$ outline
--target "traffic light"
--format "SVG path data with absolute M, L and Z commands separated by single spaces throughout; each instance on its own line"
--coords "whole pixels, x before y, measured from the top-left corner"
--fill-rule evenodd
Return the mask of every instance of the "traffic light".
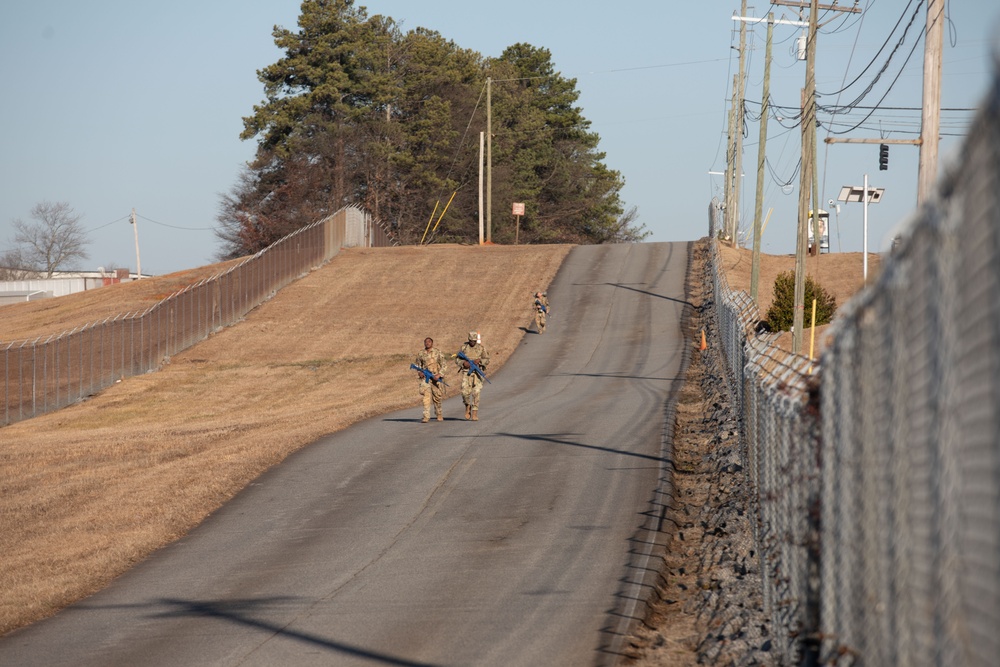
M 880 144 L 879 153 L 879 170 L 887 170 L 888 168 L 889 146 L 886 144 Z

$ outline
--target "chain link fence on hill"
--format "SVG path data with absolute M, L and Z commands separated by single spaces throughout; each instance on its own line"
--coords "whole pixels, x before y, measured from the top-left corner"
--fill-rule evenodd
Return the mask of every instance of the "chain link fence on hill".
M 5 425 L 56 410 L 86 398 L 124 378 L 157 369 L 169 357 L 206 338 L 211 333 L 236 322 L 278 290 L 310 270 L 330 260 L 343 247 L 376 247 L 396 244 L 384 227 L 359 208 L 347 207 L 326 218 L 293 233 L 228 270 L 182 289 L 141 312 L 125 313 L 67 331 L 33 339 L 0 342 L 0 415 Z
M 1000 75 L 996 75 L 992 91 L 982 105 L 957 162 L 947 171 L 934 197 L 909 220 L 871 285 L 839 310 L 818 363 L 777 349 L 773 334 L 755 334 L 759 313 L 745 293 L 732 292 L 722 271 L 715 239 L 721 227 L 719 202 L 711 203 L 709 227 L 713 249 L 716 325 L 741 423 L 741 445 L 748 475 L 755 485 L 764 595 L 781 664 L 894 665 L 996 665 L 1000 657 L 1000 564 Z

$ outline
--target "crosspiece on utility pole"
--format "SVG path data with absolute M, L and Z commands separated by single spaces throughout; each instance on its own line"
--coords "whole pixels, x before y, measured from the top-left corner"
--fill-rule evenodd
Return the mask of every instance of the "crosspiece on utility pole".
M 771 4 L 779 6 L 784 6 L 803 9 L 809 8 L 811 3 L 798 0 L 772 0 Z M 837 4 L 829 5 L 821 5 L 817 4 L 816 9 L 825 10 L 854 13 L 861 13 L 862 9 L 858 7 L 844 7 Z
M 922 139 L 902 139 L 850 138 L 841 138 L 827 137 L 824 141 L 829 144 L 840 143 L 851 144 L 895 144 L 922 145 Z

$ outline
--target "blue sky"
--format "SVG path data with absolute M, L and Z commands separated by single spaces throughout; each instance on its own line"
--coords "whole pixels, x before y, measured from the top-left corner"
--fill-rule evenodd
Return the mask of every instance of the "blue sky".
M 143 273 L 161 274 L 213 262 L 219 247 L 213 233 L 220 195 L 230 190 L 242 165 L 252 158 L 256 144 L 239 140 L 243 119 L 264 96 L 255 71 L 281 58 L 270 35 L 273 25 L 296 28 L 299 0 L 174 0 L 157 4 L 127 0 L 1 0 L 0 5 L 0 76 L 6 87 L 0 117 L 6 135 L 0 155 L 0 250 L 10 243 L 13 219 L 28 220 L 31 207 L 42 201 L 67 202 L 81 218 L 91 240 L 86 268 L 113 265 L 135 269 L 135 240 L 127 215 L 136 208 Z M 737 0 L 705 0 L 681 4 L 661 0 L 552 2 L 509 0 L 501 5 L 452 0 L 369 0 L 367 13 L 389 15 L 409 29 L 426 26 L 462 46 L 492 57 L 518 41 L 550 49 L 557 72 L 577 80 L 582 110 L 600 136 L 607 166 L 624 174 L 626 206 L 635 206 L 653 241 L 694 240 L 707 234 L 707 203 L 722 190 L 722 178 L 709 173 L 725 168 L 725 130 L 732 78 L 737 71 Z M 869 208 L 869 247 L 876 251 L 889 231 L 915 207 L 917 148 L 892 145 L 889 171 L 878 171 L 876 145 L 823 144 L 826 128 L 819 129 L 820 200 L 835 199 L 842 185 L 860 185 L 866 171 L 873 186 L 886 188 L 881 202 Z M 848 103 L 869 82 L 898 38 L 899 30 L 881 56 L 876 55 L 907 8 L 904 26 L 917 4 L 898 0 L 861 0 L 864 16 L 827 16 L 818 42 L 817 85 L 820 92 L 835 92 L 873 61 L 877 64 L 838 99 Z M 949 1 L 943 62 L 942 107 L 963 109 L 977 106 L 992 76 L 990 36 L 1000 27 L 1000 11 L 993 0 Z M 921 105 L 922 39 L 906 67 L 899 70 L 925 20 L 922 7 L 912 30 L 873 92 L 860 105 L 875 105 L 893 77 L 897 82 L 881 104 L 898 110 L 880 112 L 850 137 L 916 138 L 920 113 L 904 110 Z M 793 254 L 798 179 L 786 195 L 778 183 L 794 176 L 799 150 L 799 132 L 771 119 L 766 153 L 770 164 L 763 210 L 774 209 L 762 239 L 765 253 Z M 776 25 L 771 90 L 775 105 L 797 107 L 806 67 L 791 54 L 799 29 Z M 831 216 L 832 251 L 861 251 L 862 205 L 849 203 Z M 761 98 L 765 27 L 748 30 L 747 101 L 753 115 Z M 759 124 L 748 124 L 744 158 L 743 226 L 752 224 Z M 964 135 L 972 112 L 943 112 L 942 133 Z M 796 19 L 793 10 L 760 3 L 747 13 Z M 943 136 L 942 159 L 952 157 L 962 137 Z M 837 95 L 827 95 L 821 104 L 837 103 Z

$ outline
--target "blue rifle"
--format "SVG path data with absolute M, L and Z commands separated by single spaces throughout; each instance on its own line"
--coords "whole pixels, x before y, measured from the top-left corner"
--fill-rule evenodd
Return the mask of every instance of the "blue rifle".
M 469 363 L 469 369 L 468 374 L 476 373 L 480 377 L 488 383 L 491 383 L 489 379 L 485 375 L 484 371 L 473 361 L 469 358 L 463 352 L 459 351 L 457 357 Z
M 430 370 L 423 368 L 411 363 L 410 368 L 418 371 L 422 373 L 427 381 L 437 384 L 439 383 L 444 386 L 449 386 L 444 380 L 443 375 L 439 380 L 435 378 L 434 374 Z
M 547 314 L 547 308 L 539 299 L 535 299 L 534 304 L 540 308 L 542 312 Z

